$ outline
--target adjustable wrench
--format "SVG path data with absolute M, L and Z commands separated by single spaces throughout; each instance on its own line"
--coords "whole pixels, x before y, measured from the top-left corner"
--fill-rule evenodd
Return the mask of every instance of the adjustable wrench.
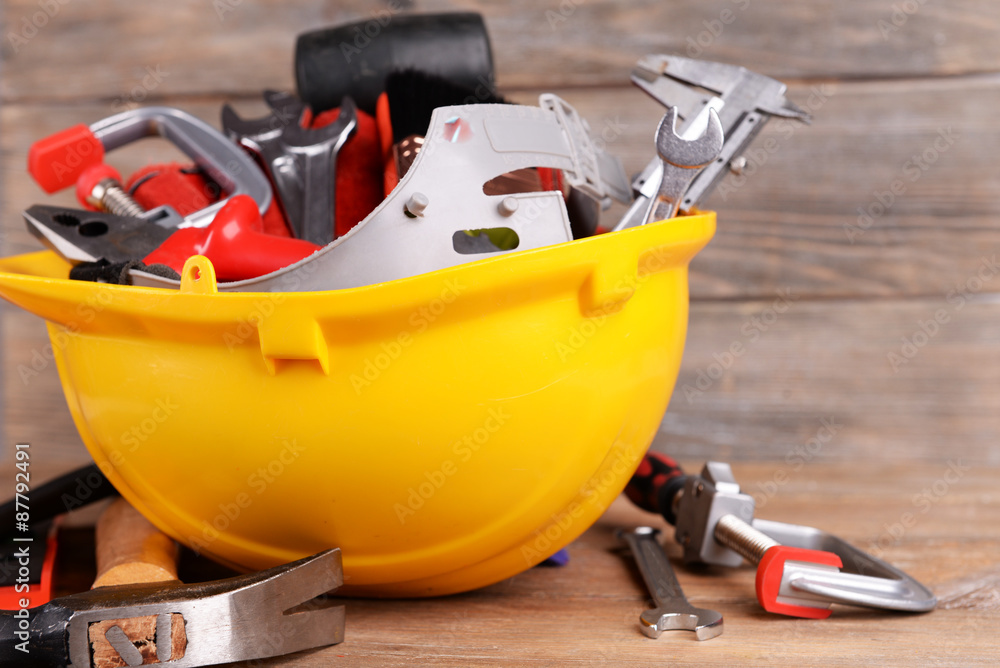
M 640 627 L 646 636 L 656 639 L 666 630 L 686 630 L 694 632 L 698 641 L 711 639 L 723 633 L 723 616 L 716 611 L 694 607 L 687 601 L 665 552 L 658 539 L 660 532 L 652 527 L 640 527 L 630 532 L 619 530 L 618 535 L 630 547 L 641 574 L 657 607 L 643 612 L 640 616 Z
M 343 99 L 337 121 L 318 129 L 302 128 L 302 120 L 308 108 L 291 94 L 268 91 L 263 96 L 273 112 L 265 118 L 249 120 L 240 118 L 228 104 L 222 108 L 222 126 L 229 137 L 258 156 L 275 185 L 281 204 L 296 237 L 320 245 L 325 245 L 333 241 L 336 155 L 355 130 L 357 122 L 356 107 L 349 96 Z
M 662 163 L 661 177 L 656 197 L 649 200 L 645 220 L 649 223 L 674 217 L 677 213 L 682 201 L 692 182 L 706 166 L 716 160 L 722 151 L 724 140 L 722 127 L 717 113 L 713 109 L 708 112 L 708 123 L 703 134 L 698 139 L 688 140 L 677 134 L 676 126 L 678 107 L 671 106 L 657 127 L 656 142 L 658 156 Z

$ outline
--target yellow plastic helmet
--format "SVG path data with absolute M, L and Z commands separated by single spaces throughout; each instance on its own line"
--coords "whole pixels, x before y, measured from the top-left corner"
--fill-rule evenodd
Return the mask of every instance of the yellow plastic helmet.
M 262 569 L 335 546 L 342 549 L 347 594 L 380 596 L 442 595 L 489 585 L 533 566 L 570 542 L 592 524 L 623 489 L 655 434 L 673 389 L 684 345 L 688 311 L 687 264 L 715 233 L 715 214 L 703 213 L 538 249 L 514 253 L 365 287 L 320 292 L 218 293 L 212 263 L 197 255 L 184 266 L 180 291 L 67 280 L 70 265 L 49 251 L 0 259 L 0 296 L 46 319 L 68 405 L 85 445 L 122 495 L 163 531 L 192 548 L 239 569 Z

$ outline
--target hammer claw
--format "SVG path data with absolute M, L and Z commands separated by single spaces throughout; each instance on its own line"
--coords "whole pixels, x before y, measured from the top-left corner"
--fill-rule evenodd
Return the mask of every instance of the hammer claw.
M 91 625 L 113 621 L 117 627 L 135 620 L 150 618 L 156 631 L 151 644 L 159 661 L 169 655 L 172 668 L 183 668 L 265 658 L 341 642 L 344 635 L 344 607 L 329 599 L 316 597 L 340 586 L 343 580 L 340 550 L 333 549 L 264 571 L 213 582 L 187 585 L 176 582 L 102 587 L 56 600 L 49 604 L 54 614 L 68 613 L 68 649 L 71 668 L 101 668 L 103 664 L 93 661 Z M 166 637 L 160 632 L 159 615 L 179 616 L 174 633 Z

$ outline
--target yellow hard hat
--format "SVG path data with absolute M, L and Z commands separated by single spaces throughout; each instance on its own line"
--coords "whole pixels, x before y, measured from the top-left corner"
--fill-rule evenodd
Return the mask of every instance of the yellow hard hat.
M 332 292 L 217 293 L 213 266 L 201 255 L 187 260 L 180 291 L 67 280 L 70 265 L 49 251 L 0 259 L 0 296 L 46 319 L 67 402 L 83 441 L 120 493 L 164 532 L 192 548 L 241 569 L 260 569 L 336 546 L 342 548 L 346 594 L 389 596 L 439 595 L 468 590 L 502 580 L 542 561 L 586 530 L 623 489 L 656 432 L 676 380 L 685 339 L 688 309 L 687 265 L 715 232 L 715 214 L 703 213 L 551 246 L 499 256 L 390 282 Z

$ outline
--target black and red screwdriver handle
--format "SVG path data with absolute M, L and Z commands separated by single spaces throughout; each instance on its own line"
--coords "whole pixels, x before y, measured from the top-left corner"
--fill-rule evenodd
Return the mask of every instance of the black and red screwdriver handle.
M 686 476 L 678 463 L 670 457 L 659 452 L 651 451 L 646 453 L 625 489 L 625 493 L 630 500 L 643 510 L 661 515 L 673 526 L 677 522 L 673 506 L 674 497 L 684 488 Z

